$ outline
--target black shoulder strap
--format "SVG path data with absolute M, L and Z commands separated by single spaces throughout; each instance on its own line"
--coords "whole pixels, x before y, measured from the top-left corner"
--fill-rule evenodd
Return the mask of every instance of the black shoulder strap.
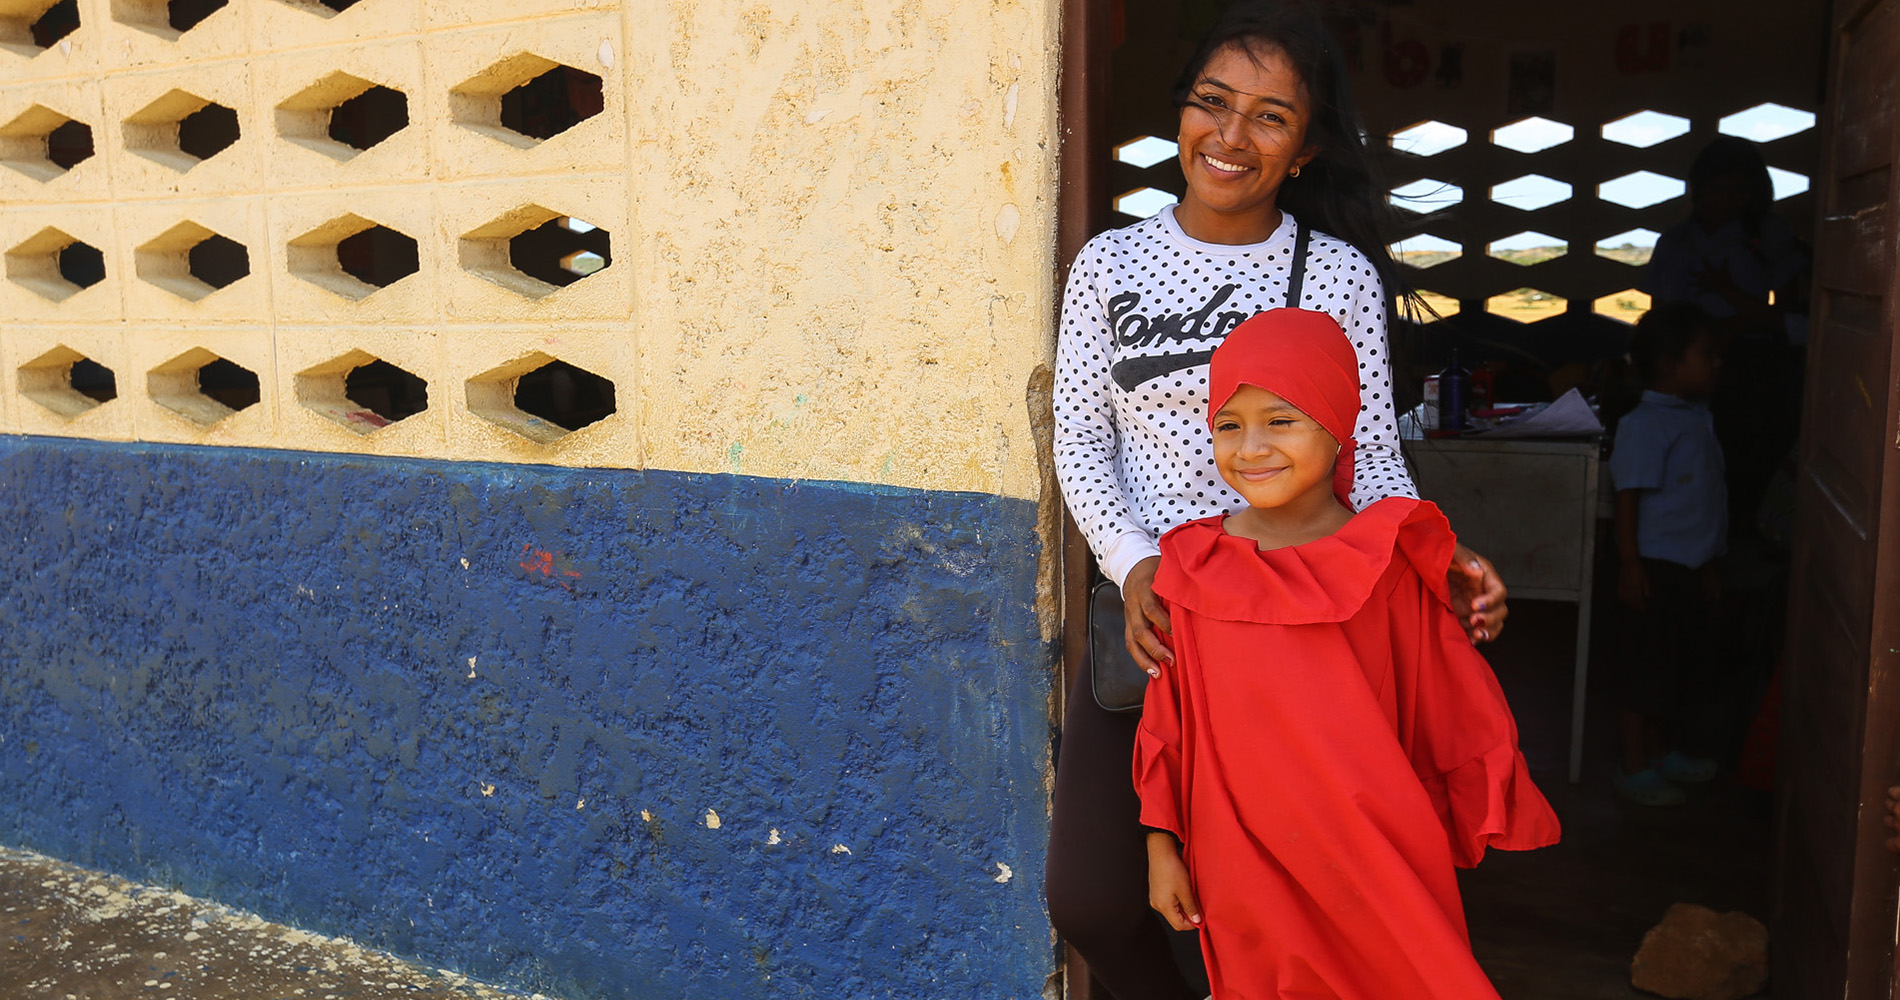
M 1294 225 L 1296 234 L 1291 264 L 1291 271 L 1286 306 L 1290 308 L 1300 308 L 1311 229 L 1302 225 L 1295 218 Z

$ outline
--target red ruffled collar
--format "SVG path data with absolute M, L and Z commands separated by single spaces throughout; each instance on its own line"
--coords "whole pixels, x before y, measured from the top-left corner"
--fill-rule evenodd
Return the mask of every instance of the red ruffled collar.
M 1226 533 L 1221 515 L 1187 522 L 1161 538 L 1162 561 L 1153 590 L 1166 600 L 1210 619 L 1278 625 L 1296 625 L 1349 620 L 1359 611 L 1396 558 L 1408 559 L 1434 594 L 1448 602 L 1446 572 L 1457 540 L 1441 512 L 1431 502 L 1394 496 L 1369 505 L 1333 535 L 1301 545 L 1262 551 L 1253 540 Z

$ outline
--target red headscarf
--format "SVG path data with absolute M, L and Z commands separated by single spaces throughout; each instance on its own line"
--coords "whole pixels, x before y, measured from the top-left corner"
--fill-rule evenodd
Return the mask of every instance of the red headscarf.
M 1354 347 L 1336 320 L 1326 312 L 1294 308 L 1280 308 L 1261 312 L 1241 323 L 1213 353 L 1210 363 L 1209 421 L 1243 383 L 1275 393 L 1321 425 L 1340 443 L 1334 478 L 1334 493 L 1349 510 L 1356 442 L 1351 438 L 1360 408 L 1358 359 Z

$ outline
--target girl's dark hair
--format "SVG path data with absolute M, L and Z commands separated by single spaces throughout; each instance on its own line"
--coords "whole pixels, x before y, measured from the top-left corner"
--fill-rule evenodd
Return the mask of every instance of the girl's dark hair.
M 1306 141 L 1320 148 L 1318 155 L 1280 188 L 1277 204 L 1308 226 L 1340 238 L 1358 250 L 1375 268 L 1387 293 L 1389 319 L 1396 315 L 1400 298 L 1423 305 L 1401 276 L 1383 238 L 1392 221 L 1382 185 L 1356 113 L 1341 48 L 1316 7 L 1300 0 L 1239 0 L 1226 9 L 1203 37 L 1176 80 L 1171 96 L 1177 109 L 1185 106 L 1208 63 L 1223 48 L 1236 44 L 1257 59 L 1264 52 L 1279 52 L 1291 63 L 1305 85 L 1312 110 Z
M 1763 220 L 1771 210 L 1773 202 L 1773 182 L 1764 159 L 1756 143 L 1736 136 L 1721 135 L 1712 140 L 1698 153 L 1689 170 L 1688 184 L 1692 194 L 1720 177 L 1737 177 L 1747 185 L 1748 198 L 1741 215 L 1741 221 L 1745 231 L 1752 237 L 1760 237 Z
M 1676 302 L 1656 306 L 1643 315 L 1636 324 L 1629 347 L 1630 357 L 1644 387 L 1651 387 L 1657 380 L 1665 364 L 1680 360 L 1699 338 L 1713 329 L 1710 317 L 1700 307 L 1688 302 Z

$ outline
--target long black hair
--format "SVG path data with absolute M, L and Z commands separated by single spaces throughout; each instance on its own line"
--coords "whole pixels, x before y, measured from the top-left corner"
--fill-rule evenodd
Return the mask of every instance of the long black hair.
M 1403 279 L 1383 237 L 1391 228 L 1391 215 L 1380 178 L 1355 109 L 1341 47 L 1314 5 L 1298 0 L 1241 0 L 1230 5 L 1206 32 L 1175 82 L 1171 96 L 1177 109 L 1185 106 L 1208 63 L 1222 49 L 1236 44 L 1255 58 L 1274 51 L 1288 59 L 1304 83 L 1312 110 L 1305 141 L 1320 149 L 1315 158 L 1281 186 L 1276 203 L 1306 225 L 1344 240 L 1364 256 L 1378 273 L 1387 296 L 1389 322 L 1398 314 L 1397 303 L 1404 298 L 1420 309 L 1425 307 Z

